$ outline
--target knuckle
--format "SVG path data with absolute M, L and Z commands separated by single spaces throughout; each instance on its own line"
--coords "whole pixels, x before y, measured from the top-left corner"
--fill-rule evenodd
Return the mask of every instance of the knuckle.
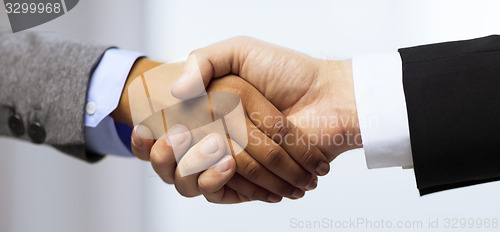
M 278 117 L 274 119 L 273 119 L 271 131 L 273 135 L 272 136 L 273 141 L 281 145 L 285 140 L 290 132 L 290 128 L 288 124 L 283 117 Z
M 161 164 L 165 164 L 167 159 L 166 160 L 166 156 L 161 154 L 158 150 L 159 149 L 153 149 L 151 150 L 150 159 L 152 164 L 161 165 Z
M 256 200 L 267 201 L 268 197 L 269 197 L 269 193 L 267 191 L 257 188 L 253 190 L 251 194 L 251 200 Z
M 165 176 L 160 173 L 157 172 L 157 173 L 162 180 L 166 183 L 172 185 L 170 184 L 174 184 L 173 177 Z
M 244 202 L 253 201 L 245 195 L 241 194 L 243 193 L 237 192 L 237 196 L 240 202 Z
M 200 195 L 199 193 L 194 193 L 187 191 L 183 188 L 177 183 L 175 185 L 176 189 L 180 195 L 184 196 L 185 197 L 190 198 Z
M 210 198 L 205 195 L 203 195 L 206 200 L 210 203 L 217 203 L 213 201 L 215 200 L 211 198 Z
M 174 178 L 173 170 L 172 170 L 166 165 L 163 163 L 162 165 L 162 161 L 157 162 L 157 160 L 153 160 L 152 158 L 151 163 L 151 165 L 153 169 L 164 182 L 168 184 L 174 184 L 175 176 Z
M 148 159 L 147 155 L 146 155 L 142 152 L 136 151 L 138 150 L 133 149 L 133 153 L 138 159 L 146 161 L 148 160 L 147 157 Z M 151 157 L 148 158 L 151 159 Z
M 293 186 L 297 187 L 301 188 L 306 186 L 313 179 L 313 175 L 309 173 L 305 173 L 307 174 L 303 174 L 296 177 L 290 184 L 295 185 Z
M 265 160 L 270 167 L 276 167 L 280 165 L 283 161 L 285 156 L 285 154 L 283 154 L 283 150 L 280 149 L 280 147 L 272 147 L 268 149 L 267 150 L 265 154 Z
M 303 165 L 308 166 L 306 167 L 314 168 L 314 165 L 320 160 L 319 158 L 321 157 L 317 157 L 315 152 L 311 149 L 307 149 L 303 154 L 301 157 Z
M 276 194 L 277 194 L 281 196 L 289 196 L 293 195 L 294 189 L 295 188 L 287 184 L 281 184 L 278 188 Z
M 243 174 L 247 179 L 252 180 L 257 180 L 260 176 L 260 172 L 258 164 L 254 161 L 250 162 L 248 162 L 243 169 Z
M 181 190 L 177 189 L 180 195 L 184 197 L 191 197 L 191 195 L 190 195 L 185 192 Z
M 297 196 L 291 196 L 297 198 L 295 199 L 300 199 L 304 197 L 305 195 L 305 191 L 303 190 L 299 193 L 301 194 Z
M 198 179 L 198 185 L 199 189 L 201 192 L 202 193 L 209 193 L 214 192 L 211 190 L 213 190 L 212 186 L 207 182 L 200 179 Z
M 219 202 L 212 198 L 205 196 L 205 199 L 210 203 L 216 204 L 219 203 Z
M 249 195 L 250 196 L 246 196 L 251 200 L 257 200 L 261 199 L 260 196 L 261 195 L 259 191 L 256 189 L 252 189 Z
M 149 161 L 151 158 L 150 152 L 143 148 L 140 148 L 132 144 L 132 152 L 137 158 L 145 161 Z

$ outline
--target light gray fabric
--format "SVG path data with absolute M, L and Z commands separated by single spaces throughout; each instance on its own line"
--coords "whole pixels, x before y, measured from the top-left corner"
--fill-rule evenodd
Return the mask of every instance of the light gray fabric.
M 84 126 L 84 109 L 91 71 L 102 55 L 109 46 L 80 42 L 59 39 L 49 33 L 22 33 L 0 32 L 0 135 L 12 136 L 7 121 L 12 112 L 6 106 L 13 107 L 23 118 L 26 130 L 32 121 L 39 120 L 44 126 L 47 136 L 45 142 L 65 152 L 77 157 L 92 161 L 96 159 L 93 154 L 85 153 Z M 26 133 L 19 138 L 30 141 L 29 137 Z

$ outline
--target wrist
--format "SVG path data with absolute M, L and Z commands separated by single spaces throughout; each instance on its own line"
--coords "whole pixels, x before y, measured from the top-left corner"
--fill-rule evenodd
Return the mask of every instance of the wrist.
M 344 129 L 347 140 L 353 142 L 349 145 L 351 149 L 362 148 L 361 134 L 360 131 L 359 120 L 356 103 L 355 97 L 353 75 L 352 64 L 352 60 L 350 59 L 348 60 L 338 61 L 338 66 L 341 71 L 341 77 L 343 77 L 345 82 L 344 91 L 344 100 L 346 110 L 344 115 L 344 121 L 349 122 Z
M 321 69 L 320 73 L 325 73 L 319 78 L 328 78 L 330 83 L 329 87 L 328 94 L 332 95 L 331 100 L 337 114 L 337 124 L 340 130 L 339 131 L 343 136 L 343 143 L 339 150 L 338 154 L 348 150 L 350 150 L 362 147 L 361 135 L 354 91 L 354 87 L 352 65 L 352 60 L 324 60 Z
M 161 63 L 150 60 L 147 58 L 139 58 L 134 64 L 127 78 L 119 103 L 117 107 L 110 115 L 114 120 L 116 122 L 122 123 L 132 127 L 134 126 L 132 122 L 129 103 L 128 90 L 130 85 L 136 78 L 140 78 L 143 73 L 161 64 Z

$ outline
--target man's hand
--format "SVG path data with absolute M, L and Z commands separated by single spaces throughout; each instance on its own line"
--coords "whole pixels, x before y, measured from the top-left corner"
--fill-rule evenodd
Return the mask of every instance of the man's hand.
M 314 189 L 317 184 L 317 175 L 325 175 L 329 169 L 326 157 L 315 147 L 309 145 L 308 141 L 304 144 L 285 144 L 279 145 L 267 136 L 279 137 L 283 131 L 289 131 L 298 136 L 303 135 L 291 123 L 284 123 L 287 119 L 253 87 L 241 79 L 233 76 L 225 78 L 213 83 L 208 90 L 219 92 L 232 92 L 240 96 L 243 106 L 247 115 L 254 115 L 254 118 L 247 118 L 247 131 L 249 131 L 249 144 L 242 153 L 234 157 L 224 157 L 215 165 L 206 171 L 185 177 L 178 174 L 183 160 L 189 159 L 193 161 L 206 159 L 207 154 L 203 152 L 204 142 L 221 139 L 220 138 L 206 139 L 190 148 L 191 138 L 188 130 L 184 128 L 184 133 L 175 133 L 174 139 L 167 134 L 156 141 L 147 138 L 152 138 L 151 131 L 143 126 L 136 127 L 132 136 L 132 148 L 137 157 L 144 160 L 151 160 L 154 169 L 165 182 L 175 185 L 177 189 L 182 195 L 190 197 L 202 194 L 210 201 L 220 203 L 233 203 L 251 200 L 260 200 L 270 202 L 280 202 L 282 195 L 293 199 L 300 198 L 304 195 L 304 190 Z M 130 113 L 128 105 L 128 86 L 135 76 L 159 64 L 145 59 L 140 61 L 146 69 L 134 68 L 127 83 L 119 106 L 116 111 L 115 120 L 131 125 Z M 185 153 L 178 166 L 171 146 L 173 142 L 187 144 L 182 149 L 181 153 Z M 179 74 L 184 64 L 170 64 L 169 69 L 173 71 L 177 69 Z M 265 117 L 270 117 L 275 123 L 271 125 L 267 123 L 261 123 Z M 211 147 L 223 153 L 223 146 L 212 146 Z M 321 170 L 317 168 L 319 164 L 323 164 Z M 180 142 L 179 134 L 183 135 Z
M 317 59 L 291 50 L 246 37 L 236 37 L 192 52 L 188 59 L 186 67 L 181 78 L 172 88 L 172 95 L 181 99 L 188 99 L 199 93 L 193 92 L 190 79 L 202 78 L 206 86 L 212 79 L 230 74 L 238 75 L 253 85 L 283 113 L 295 126 L 308 135 L 310 140 L 320 148 L 323 153 L 328 155 L 330 161 L 345 151 L 362 146 L 355 103 L 352 76 L 351 61 L 330 61 Z M 197 76 L 201 71 L 201 77 Z M 316 169 L 322 169 L 319 165 Z

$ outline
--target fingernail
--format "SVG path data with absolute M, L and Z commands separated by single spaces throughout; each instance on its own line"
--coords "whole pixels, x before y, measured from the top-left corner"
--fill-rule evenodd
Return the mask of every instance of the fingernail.
M 172 91 L 174 89 L 182 88 L 188 80 L 188 76 L 187 72 L 183 72 L 173 85 L 172 87 Z
M 202 143 L 200 147 L 200 151 L 204 154 L 209 155 L 216 153 L 219 149 L 219 135 L 217 134 L 212 134 L 211 136 Z
M 297 189 L 293 192 L 292 197 L 294 198 L 298 198 L 296 199 L 303 197 L 304 193 L 302 190 L 298 189 Z
M 315 179 L 309 183 L 305 188 L 307 190 L 312 190 L 316 188 L 317 186 L 317 179 Z
M 193 98 L 201 95 L 206 93 L 204 83 L 201 74 L 199 65 L 198 65 L 196 57 L 193 55 L 188 58 L 186 63 L 184 71 L 175 82 L 172 86 L 171 91 L 172 96 L 176 98 L 185 100 Z
M 226 156 L 217 163 L 215 167 L 215 170 L 220 173 L 223 173 L 229 170 L 230 168 L 230 163 L 229 163 L 232 158 L 233 157 L 229 156 L 230 155 Z
M 271 194 L 268 198 L 269 201 L 272 202 L 278 202 L 282 200 L 282 197 L 279 196 L 274 194 Z
M 172 86 L 171 91 L 171 95 L 177 98 L 182 99 L 188 99 L 189 93 L 190 91 L 187 90 L 188 88 L 189 77 L 187 72 L 183 72 L 180 76 Z
M 168 130 L 168 140 L 171 146 L 172 145 L 179 145 L 183 143 L 186 139 L 186 135 L 185 132 L 187 131 L 186 128 L 177 125 Z
M 134 146 L 139 147 L 143 145 L 143 139 L 145 139 L 147 135 L 146 134 L 145 129 L 146 129 L 145 127 L 141 125 L 138 125 L 134 128 L 136 136 L 133 136 L 132 138 L 132 142 Z
M 133 136 L 132 139 L 132 145 L 135 147 L 141 147 L 143 144 L 142 140 L 137 137 L 139 136 Z
M 317 174 L 322 176 L 327 174 L 328 173 L 330 168 L 329 164 L 323 161 L 322 161 L 317 165 L 316 170 Z

